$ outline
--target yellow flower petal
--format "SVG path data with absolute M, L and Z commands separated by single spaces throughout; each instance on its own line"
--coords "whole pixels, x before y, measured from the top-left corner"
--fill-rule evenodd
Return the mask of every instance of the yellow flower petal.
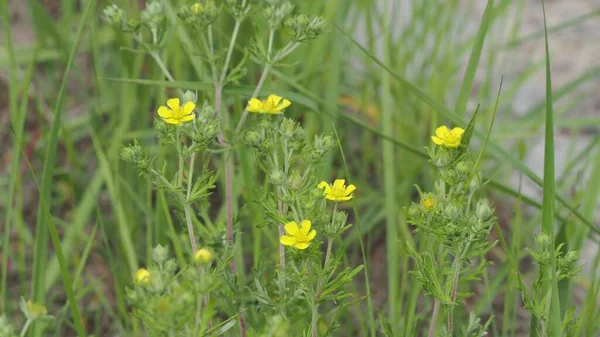
M 163 118 L 167 118 L 171 117 L 172 113 L 171 112 L 168 108 L 164 106 L 160 106 L 157 112 L 158 112 L 158 115 Z
M 336 179 L 333 184 L 333 189 L 337 189 L 342 190 L 344 189 L 345 181 L 344 179 Z
M 280 244 L 288 246 L 295 245 L 297 240 L 295 240 L 297 239 L 293 236 L 284 235 L 280 237 Z
M 284 227 L 287 234 L 290 235 L 295 235 L 297 234 L 299 230 L 298 226 L 296 222 L 293 221 L 291 222 L 286 223 Z
M 196 106 L 194 102 L 190 101 L 187 101 L 183 107 L 183 113 L 186 115 L 192 113 Z
M 450 136 L 452 136 L 458 138 L 462 137 L 463 133 L 464 135 L 465 130 L 459 127 L 454 127 L 450 132 Z
M 272 94 L 267 97 L 267 99 L 268 103 L 272 106 L 274 107 L 278 105 L 279 103 L 283 98 L 283 97 L 273 94 Z
M 314 229 L 310 231 L 307 236 L 307 239 L 310 241 L 314 239 L 316 235 L 316 229 L 315 231 Z
M 180 119 L 181 122 L 187 122 L 192 120 L 195 119 L 195 114 L 190 114 L 185 116 Z
M 320 188 L 324 189 L 324 193 L 326 194 L 331 193 L 331 188 L 330 184 L 324 181 L 323 181 L 316 186 L 319 188 Z
M 283 99 L 278 107 L 279 110 L 283 110 L 287 108 L 291 105 L 291 101 L 287 100 L 288 99 Z
M 311 221 L 307 220 L 303 220 L 301 223 L 301 229 L 300 229 L 302 234 L 307 236 L 311 228 Z
M 296 248 L 302 250 L 307 249 L 305 248 L 309 247 L 309 243 L 297 243 L 293 246 Z
M 181 124 L 181 123 L 180 119 L 172 118 L 164 118 L 164 121 L 170 124 L 177 125 Z
M 444 141 L 440 138 L 436 136 L 432 136 L 431 138 L 434 143 L 438 145 L 443 145 L 444 143 Z
M 172 98 L 168 100 L 167 101 L 167 106 L 171 108 L 173 110 L 180 109 L 180 99 L 178 98 Z
M 356 190 L 356 186 L 352 184 L 348 185 L 345 192 L 348 194 L 350 194 Z
M 256 98 L 253 98 L 248 101 L 247 111 L 252 112 L 258 113 L 262 111 L 263 109 L 263 105 L 262 101 Z
M 439 127 L 438 127 L 435 132 L 436 136 L 443 139 L 449 134 L 449 130 L 448 130 L 447 126 L 443 125 Z

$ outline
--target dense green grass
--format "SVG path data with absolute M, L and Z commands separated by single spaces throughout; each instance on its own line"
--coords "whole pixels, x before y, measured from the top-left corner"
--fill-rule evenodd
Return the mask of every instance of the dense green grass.
M 600 173 L 599 134 L 581 154 L 569 157 L 564 173 L 554 181 L 554 127 L 560 127 L 574 134 L 600 123 L 598 118 L 565 117 L 576 105 L 563 102 L 583 100 L 589 93 L 580 89 L 597 78 L 600 68 L 594 67 L 560 87 L 551 87 L 552 34 L 599 16 L 598 10 L 563 22 L 549 22 L 546 59 L 531 60 L 515 77 L 505 79 L 496 112 L 499 76 L 511 70 L 502 57 L 524 43 L 544 46 L 544 27 L 531 34 L 521 34 L 520 10 L 526 1 L 489 0 L 483 18 L 474 14 L 474 1 L 414 1 L 406 14 L 394 0 L 379 1 L 394 10 L 382 11 L 373 0 L 297 1 L 300 11 L 324 15 L 333 26 L 327 35 L 291 55 L 286 67 L 274 68 L 262 93 L 274 90 L 295 102 L 290 115 L 303 120 L 308 133 L 334 132 L 341 145 L 319 169 L 323 179 L 342 176 L 359 187 L 353 220 L 356 224 L 343 240 L 349 265 L 365 264 L 365 272 L 355 279 L 356 302 L 342 319 L 348 335 L 381 336 L 379 313 L 395 336 L 420 336 L 431 312 L 429 300 L 424 300 L 419 286 L 409 273 L 410 259 L 398 241 L 415 243 L 403 208 L 415 197 L 414 183 L 431 190 L 433 172 L 423 150 L 433 129 L 443 123 L 465 126 L 478 104 L 480 108 L 474 144 L 488 143 L 481 164 L 502 221 L 495 232 L 501 243 L 489 255 L 495 263 L 468 305 L 481 316 L 496 316 L 489 333 L 494 336 L 516 336 L 530 328 L 523 321 L 515 274 L 524 265 L 533 270 L 524 248 L 532 245 L 533 234 L 543 231 L 556 234 L 556 241 L 576 250 L 591 244 L 594 255 L 589 270 L 571 283 L 557 282 L 555 274 L 548 284 L 553 293 L 560 293 L 560 302 L 552 303 L 553 323 L 571 304 L 581 304 L 582 336 L 595 336 L 599 330 L 596 302 L 600 290 L 598 234 L 593 218 L 600 192 L 598 179 L 584 180 L 584 172 Z M 0 52 L 0 69 L 8 73 L 7 123 L 0 126 L 1 151 L 10 157 L 10 165 L 1 171 L 0 188 L 9 192 L 0 197 L 1 253 L 0 313 L 17 317 L 19 294 L 47 304 L 61 326 L 53 335 L 139 335 L 140 325 L 130 319 L 124 293 L 137 266 L 149 264 L 153 244 L 170 244 L 182 265 L 187 249 L 183 226 L 169 210 L 164 192 L 153 193 L 150 186 L 116 156 L 122 145 L 136 138 L 147 144 L 152 155 L 175 162 L 173 155 L 156 143 L 151 127 L 155 109 L 178 89 L 194 89 L 208 99 L 212 90 L 206 69 L 189 47 L 190 36 L 180 27 L 171 31 L 162 58 L 176 81 L 167 81 L 154 60 L 124 35 L 103 24 L 99 19 L 100 5 L 95 1 L 62 0 L 56 17 L 36 0 L 29 0 L 27 7 L 37 39 L 30 45 L 13 39 L 7 2 L 0 2 L 4 34 Z M 252 155 L 239 152 L 234 194 L 241 202 L 235 207 L 242 220 L 243 241 L 237 247 L 236 262 L 248 269 L 258 264 L 262 249 L 277 247 L 275 234 L 248 224 L 260 222 L 261 215 L 251 200 L 257 173 Z M 251 59 L 247 80 L 225 88 L 226 104 L 231 107 L 225 122 L 234 126 L 261 73 L 260 64 Z M 532 75 L 546 71 L 547 96 L 518 119 L 511 112 L 512 102 Z M 537 176 L 524 162 L 534 137 L 540 137 L 545 124 L 545 177 Z M 507 176 L 517 172 L 543 190 L 543 203 L 520 194 L 520 186 L 510 185 Z M 176 25 L 175 5 L 179 1 L 167 1 L 167 18 Z M 225 204 L 217 203 L 215 223 L 225 223 Z M 230 33 L 232 23 L 224 20 L 217 23 L 217 34 Z M 244 23 L 239 40 L 250 40 L 253 28 Z M 572 289 L 585 291 L 585 301 L 569 300 Z M 116 1 L 134 13 L 139 10 L 135 1 Z M 225 187 L 220 183 L 215 195 L 223 195 Z M 487 130 L 498 116 L 489 140 Z M 553 103 L 561 103 L 564 109 L 553 111 Z M 241 50 L 234 51 L 234 60 L 241 59 Z M 524 279 L 536 276 L 532 270 Z

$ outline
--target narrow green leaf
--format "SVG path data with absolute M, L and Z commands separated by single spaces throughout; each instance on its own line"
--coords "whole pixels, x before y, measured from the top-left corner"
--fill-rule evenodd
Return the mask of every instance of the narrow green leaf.
M 458 114 L 466 114 L 466 108 L 471 93 L 476 72 L 484 42 L 489 28 L 494 19 L 494 9 L 493 11 L 494 0 L 488 0 L 474 44 L 472 49 L 458 97 L 456 102 L 454 111 Z
M 561 244 L 561 242 L 554 242 L 554 211 L 555 177 L 554 118 L 551 75 L 549 45 L 548 42 L 545 5 L 543 0 L 541 0 L 544 19 L 545 38 L 546 78 L 546 112 L 545 135 L 544 166 L 543 196 L 542 207 L 542 230 L 551 238 L 552 242 L 551 248 Z M 551 297 L 549 319 L 548 318 L 550 335 L 556 337 L 562 336 L 562 329 L 560 309 L 560 303 L 556 265 L 556 258 L 555 254 L 551 254 L 551 263 L 549 273 L 551 277 L 550 283 L 546 287 L 544 293 L 551 289 Z
M 65 90 L 69 75 L 79 44 L 84 27 L 95 3 L 95 0 L 89 0 L 86 6 L 79 23 L 67 62 L 61 84 L 58 91 L 50 133 L 45 153 L 45 158 L 39 195 L 39 203 L 36 227 L 36 236 L 33 275 L 32 294 L 33 301 L 44 303 L 46 295 L 45 282 L 45 275 L 47 263 L 48 247 L 48 235 L 49 233 L 59 262 L 63 284 L 66 292 L 78 337 L 85 337 L 86 333 L 82 322 L 66 260 L 63 253 L 59 237 L 50 213 L 52 182 L 55 168 L 58 137 L 63 109 Z M 33 324 L 33 336 L 42 336 L 41 324 Z

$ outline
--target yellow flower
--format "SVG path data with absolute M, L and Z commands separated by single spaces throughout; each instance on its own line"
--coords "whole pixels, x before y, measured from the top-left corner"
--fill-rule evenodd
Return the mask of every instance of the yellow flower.
M 33 302 L 29 299 L 27 302 L 27 310 L 30 318 L 33 319 L 43 317 L 47 315 L 47 310 L 45 306 L 44 305 Z
M 336 179 L 333 184 L 329 184 L 324 181 L 318 184 L 317 188 L 324 188 L 324 195 L 327 200 L 338 201 L 347 201 L 353 198 L 353 193 L 356 189 L 355 185 L 351 184 L 345 187 L 345 179 Z
M 435 206 L 436 202 L 435 198 L 431 195 L 427 195 L 421 200 L 421 204 L 426 212 L 430 210 Z
M 136 271 L 134 278 L 134 282 L 139 285 L 148 285 L 150 280 L 150 275 L 149 271 L 143 268 L 141 268 Z
M 310 245 L 310 241 L 314 239 L 316 235 L 316 231 L 311 229 L 311 220 L 302 220 L 300 229 L 295 221 L 286 223 L 284 227 L 287 234 L 280 237 L 280 242 L 282 245 L 291 246 L 301 250 L 305 249 Z
M 435 130 L 436 136 L 431 137 L 433 142 L 438 145 L 442 145 L 449 148 L 457 148 L 461 144 L 461 140 L 465 130 L 459 127 L 456 127 L 450 130 L 445 126 L 440 126 Z
M 262 100 L 255 98 L 249 99 L 247 109 L 250 112 L 258 113 L 273 114 L 281 114 L 283 110 L 290 106 L 291 102 L 283 97 L 272 94 L 267 97 L 266 99 Z
M 194 3 L 191 7 L 190 6 L 191 10 L 194 15 L 198 15 L 204 8 L 202 4 L 200 3 Z
M 205 248 L 200 248 L 194 255 L 194 261 L 199 264 L 208 264 L 213 261 L 214 257 L 212 252 L 209 250 Z
M 160 106 L 158 110 L 158 115 L 166 122 L 170 124 L 179 125 L 185 122 L 191 121 L 195 118 L 195 114 L 193 112 L 195 108 L 195 103 L 191 101 L 186 102 L 183 107 L 180 104 L 180 98 L 172 98 L 167 101 L 168 108 L 164 106 Z

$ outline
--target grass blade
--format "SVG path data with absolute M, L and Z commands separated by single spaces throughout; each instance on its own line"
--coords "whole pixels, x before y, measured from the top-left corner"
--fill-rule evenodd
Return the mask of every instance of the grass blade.
M 455 112 L 462 115 L 466 114 L 467 105 L 471 92 L 476 72 L 484 42 L 489 27 L 494 19 L 494 9 L 493 11 L 494 0 L 488 0 L 477 35 L 471 53 L 461 87 L 455 106 Z
M 545 135 L 544 166 L 543 194 L 542 209 L 542 231 L 550 237 L 552 242 L 551 249 L 561 242 L 554 242 L 554 204 L 555 200 L 554 195 L 555 186 L 554 131 L 554 117 L 552 93 L 552 88 L 549 46 L 548 41 L 545 9 L 544 0 L 542 0 L 542 8 L 544 19 L 545 39 L 546 79 L 546 112 Z M 555 254 L 551 254 L 551 263 L 549 273 L 551 277 L 550 283 L 545 286 L 544 293 L 548 293 L 551 288 L 551 297 L 549 319 L 550 324 L 549 329 L 551 336 L 557 337 L 562 336 L 561 327 L 560 300 L 559 296 Z
M 72 281 L 62 249 L 59 236 L 50 214 L 52 182 L 55 168 L 58 138 L 58 134 L 61 124 L 61 119 L 66 86 L 69 75 L 87 18 L 94 8 L 95 0 L 90 0 L 83 11 L 69 55 L 61 84 L 57 96 L 53 119 L 45 155 L 44 166 L 39 194 L 40 201 L 37 218 L 32 293 L 33 300 L 44 304 L 46 295 L 45 282 L 45 275 L 47 263 L 48 245 L 47 237 L 49 233 L 59 262 L 63 284 L 66 292 L 77 335 L 81 337 L 86 336 L 74 293 Z M 34 324 L 33 329 L 33 336 L 41 336 L 42 331 L 40 324 Z

